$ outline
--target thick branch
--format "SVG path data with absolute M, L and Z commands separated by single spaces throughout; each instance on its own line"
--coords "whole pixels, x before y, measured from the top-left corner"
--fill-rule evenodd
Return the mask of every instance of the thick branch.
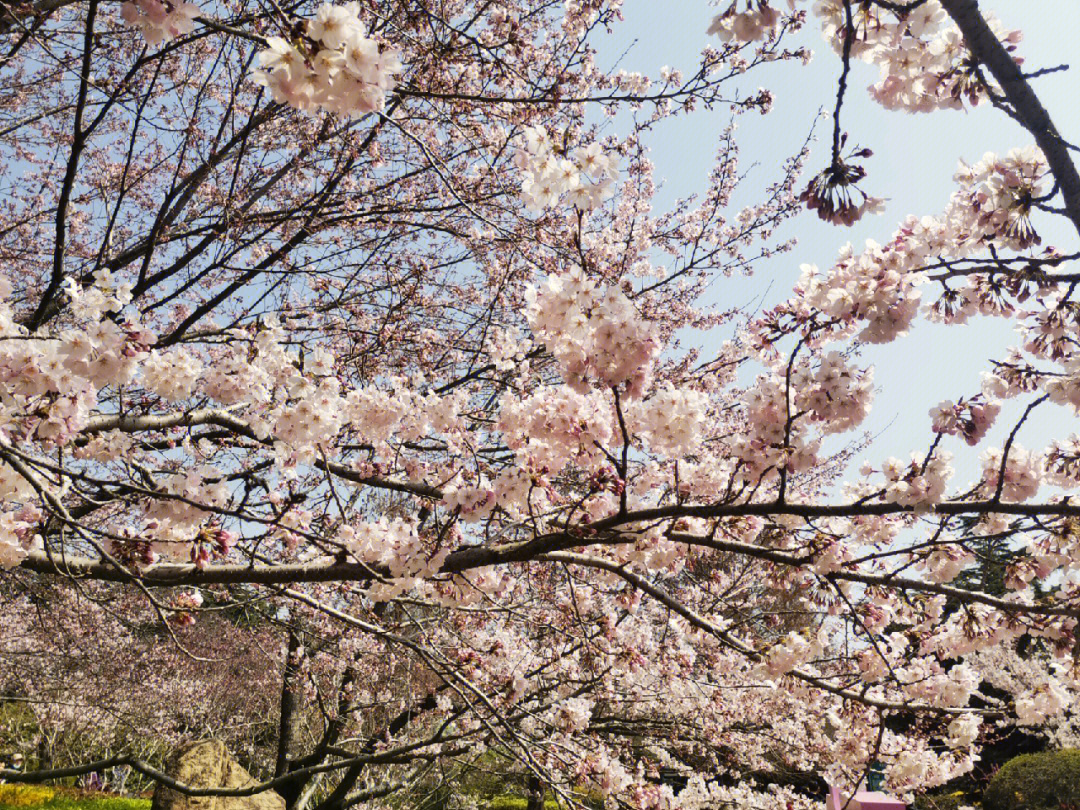
M 581 530 L 546 534 L 532 539 L 493 546 L 460 548 L 449 555 L 440 570 L 441 574 L 460 573 L 482 567 L 534 560 L 553 552 L 594 545 L 613 545 L 633 542 L 635 535 L 618 532 L 619 525 L 655 521 L 693 515 L 705 517 L 796 515 L 807 517 L 849 517 L 871 514 L 909 513 L 912 509 L 894 504 L 855 504 L 824 506 L 770 503 L 721 506 L 687 507 L 673 506 L 620 515 L 593 524 L 597 532 L 585 536 Z M 169 564 L 153 567 L 137 575 L 143 584 L 163 586 L 229 584 L 245 583 L 266 585 L 311 582 L 370 580 L 373 568 L 365 564 L 350 562 L 319 562 L 307 564 L 265 565 L 214 565 L 202 569 L 190 564 Z M 827 578 L 945 595 L 967 602 L 977 602 L 1010 612 L 1024 612 L 1036 615 L 1077 615 L 1076 605 L 1028 605 L 944 585 L 909 578 L 842 570 L 828 574 Z M 21 567 L 35 571 L 121 582 L 130 580 L 133 575 L 110 565 L 89 559 L 34 553 L 24 560 Z M 678 534 L 672 536 L 682 543 L 704 546 L 791 567 L 810 565 L 813 556 L 798 556 L 776 549 L 706 537 Z M 938 511 L 950 514 L 981 514 L 999 512 L 1016 514 L 1080 516 L 1080 504 L 1007 504 L 990 501 L 938 505 Z
M 26 28 L 25 22 L 44 17 L 59 9 L 75 4 L 81 0 L 38 0 L 38 2 L 28 4 L 0 2 L 0 35 L 8 33 L 13 27 Z
M 68 207 L 78 173 L 79 159 L 86 145 L 89 134 L 83 127 L 83 117 L 86 106 L 91 76 L 91 58 L 95 40 L 93 32 L 99 0 L 91 0 L 87 11 L 79 85 L 73 124 L 73 134 L 71 151 L 65 172 L 57 205 L 52 273 L 48 284 L 28 325 L 31 332 L 40 326 L 51 303 L 59 292 L 64 276 L 64 260 L 66 249 L 66 237 L 68 221 Z
M 314 774 L 355 767 L 361 764 L 383 764 L 407 762 L 426 756 L 418 750 L 436 744 L 441 741 L 437 738 L 404 745 L 378 753 L 361 755 L 329 763 L 317 765 L 291 772 L 283 776 L 241 788 L 202 788 L 179 782 L 163 772 L 134 757 L 119 756 L 64 768 L 28 772 L 0 769 L 0 778 L 17 783 L 38 783 L 46 781 L 73 777 L 117 767 L 127 766 L 156 782 L 176 792 L 192 797 L 246 797 L 273 790 L 300 775 Z
M 1066 214 L 1080 234 L 1080 175 L 1070 155 L 1067 144 L 1060 136 L 1048 113 L 1016 63 L 986 22 L 976 0 L 940 0 L 942 5 L 963 34 L 968 47 L 977 60 L 989 70 L 1013 108 L 1020 123 L 1027 129 L 1043 152 L 1062 193 Z

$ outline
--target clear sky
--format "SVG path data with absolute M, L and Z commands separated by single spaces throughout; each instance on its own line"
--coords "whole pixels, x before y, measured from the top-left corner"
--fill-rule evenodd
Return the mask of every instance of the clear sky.
M 904 216 L 940 214 L 955 186 L 952 180 L 959 158 L 974 163 L 987 151 L 1003 152 L 1032 143 L 1030 135 L 988 103 L 968 112 L 948 111 L 919 115 L 885 111 L 871 100 L 864 89 L 878 78 L 877 68 L 854 61 L 842 122 L 852 142 L 875 150 L 861 188 L 888 201 L 885 212 L 846 228 L 825 224 L 808 212 L 779 232 L 780 238 L 796 237 L 800 243 L 793 252 L 760 265 L 751 279 L 719 279 L 712 294 L 725 303 L 742 304 L 763 297 L 766 307 L 787 296 L 803 262 L 827 267 L 845 242 L 861 247 L 866 239 L 887 240 Z M 885 347 L 869 347 L 863 358 L 875 365 L 875 382 L 879 389 L 867 428 L 879 436 L 865 456 L 874 462 L 926 448 L 930 436 L 928 410 L 940 401 L 978 393 L 981 373 L 1016 340 L 1009 321 L 981 318 L 959 327 L 920 323 L 909 336 Z M 752 161 L 759 164 L 747 180 L 745 200 L 777 176 L 776 166 L 799 149 L 819 109 L 831 110 L 841 63 L 824 42 L 812 16 L 798 41 L 814 49 L 815 59 L 806 67 L 793 63 L 766 66 L 750 73 L 740 87 L 743 96 L 767 85 L 775 96 L 774 111 L 765 117 L 753 112 L 739 117 L 739 135 L 744 171 Z M 625 23 L 603 42 L 599 64 L 658 76 L 660 67 L 667 64 L 691 74 L 701 48 L 711 41 L 704 31 L 718 9 L 701 0 L 624 0 Z M 660 206 L 703 188 L 728 112 L 698 112 L 691 118 L 671 121 L 650 140 L 657 179 L 664 181 Z M 1019 51 L 1028 71 L 1065 64 L 1076 57 L 1076 40 L 1080 30 L 1080 0 L 981 0 L 982 8 L 993 10 L 1009 29 L 1020 28 L 1025 35 Z M 1080 63 L 1072 69 L 1037 78 L 1034 86 L 1065 139 L 1080 143 Z M 1080 430 L 1074 414 L 1048 403 L 1037 410 L 1017 440 L 1028 449 L 1040 449 L 1050 439 Z M 1080 248 L 1076 234 L 1055 217 L 1034 220 L 1045 245 L 1054 244 L 1069 253 Z M 974 456 L 954 437 L 945 446 L 958 455 L 956 486 L 973 479 L 977 470 Z M 831 122 L 821 121 L 808 171 L 815 172 L 827 164 Z M 1001 446 L 1020 411 L 1007 407 L 984 446 Z

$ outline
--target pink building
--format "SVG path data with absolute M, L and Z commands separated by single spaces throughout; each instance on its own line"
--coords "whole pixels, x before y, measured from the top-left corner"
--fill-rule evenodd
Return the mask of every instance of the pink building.
M 880 792 L 862 791 L 857 791 L 850 802 L 845 802 L 837 788 L 832 787 L 827 801 L 827 810 L 845 810 L 846 803 L 846 810 L 904 810 L 908 806 L 901 801 Z

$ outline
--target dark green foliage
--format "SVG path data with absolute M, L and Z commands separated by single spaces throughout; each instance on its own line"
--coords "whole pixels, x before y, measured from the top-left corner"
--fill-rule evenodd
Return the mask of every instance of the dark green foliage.
M 33 734 L 37 729 L 36 719 L 30 707 L 27 703 L 0 697 L 0 741 L 6 748 L 11 748 L 15 742 Z
M 1000 536 L 988 536 L 975 540 L 972 544 L 976 557 L 975 565 L 964 570 L 951 584 L 961 588 L 999 596 L 1009 592 L 1004 582 L 1009 565 L 1021 555 L 1016 549 L 1010 548 L 1008 540 Z
M 911 810 L 957 810 L 963 806 L 970 806 L 973 802 L 960 792 L 942 793 L 925 794 L 917 797 L 911 806 Z
M 1080 748 L 1026 755 L 1015 758 L 1004 765 L 991 781 L 984 794 L 983 810 L 1067 810 L 1070 806 L 1080 807 Z

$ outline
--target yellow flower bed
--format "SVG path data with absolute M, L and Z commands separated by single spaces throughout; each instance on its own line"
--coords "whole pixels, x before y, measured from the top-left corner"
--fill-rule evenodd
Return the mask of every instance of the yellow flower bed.
M 0 784 L 0 805 L 6 805 L 12 807 L 31 807 L 44 804 L 54 797 L 55 791 L 47 786 L 15 784 Z
M 150 800 L 91 793 L 65 788 L 56 789 L 44 786 L 15 784 L 0 784 L 0 810 L 150 810 Z

